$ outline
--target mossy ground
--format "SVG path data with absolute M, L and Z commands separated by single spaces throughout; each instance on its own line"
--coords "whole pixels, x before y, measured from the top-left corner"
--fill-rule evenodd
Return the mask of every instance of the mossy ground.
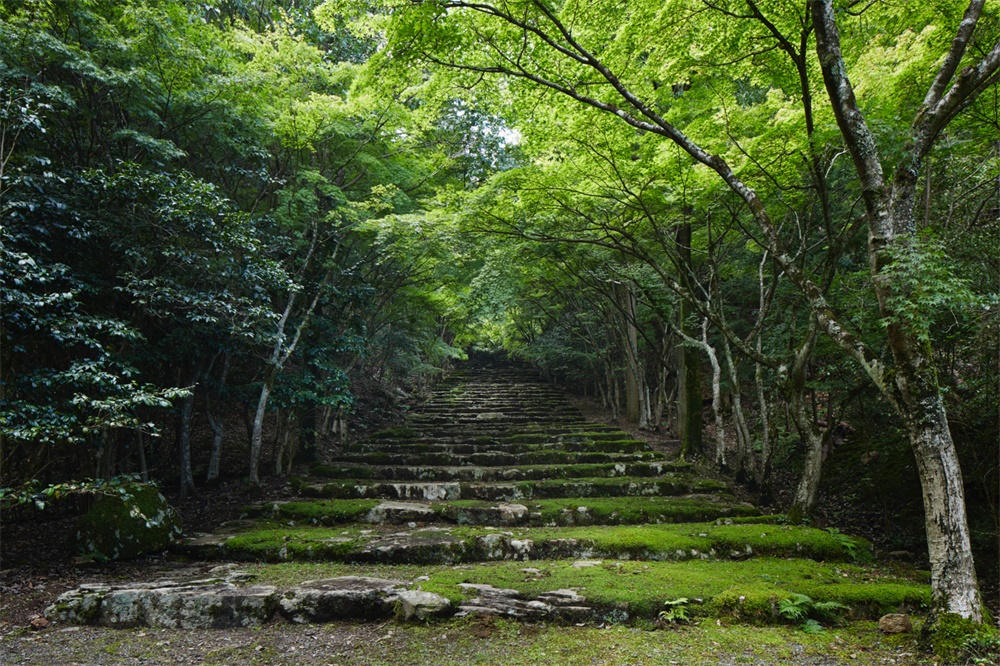
M 181 632 L 145 629 L 110 631 L 86 626 L 77 632 L 14 637 L 0 644 L 9 664 L 101 663 L 106 664 L 172 664 L 182 662 L 224 666 L 238 663 L 256 666 L 311 666 L 331 664 L 378 666 L 440 665 L 523 666 L 550 664 L 561 666 L 619 666 L 753 664 L 759 666 L 803 664 L 882 666 L 886 664 L 921 666 L 942 663 L 916 650 L 913 635 L 883 636 L 871 621 L 809 635 L 793 627 L 751 627 L 711 621 L 676 629 L 651 631 L 636 627 L 612 626 L 608 628 L 536 625 L 493 619 L 471 619 L 434 624 L 399 625 L 334 623 L 307 628 L 278 623 L 264 628 Z

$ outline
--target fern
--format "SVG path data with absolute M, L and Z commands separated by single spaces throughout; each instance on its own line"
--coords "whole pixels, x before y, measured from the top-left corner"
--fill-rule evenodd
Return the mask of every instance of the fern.
M 828 528 L 827 531 L 834 539 L 845 551 L 852 561 L 857 562 L 857 551 L 858 547 L 856 542 L 848 535 L 842 533 L 836 528 Z
M 813 619 L 808 619 L 799 627 L 803 632 L 811 634 L 816 634 L 822 632 L 824 628 L 819 622 Z
M 671 624 L 684 624 L 690 622 L 687 606 L 689 600 L 684 597 L 664 602 L 664 604 L 668 608 L 659 613 L 660 619 Z
M 779 603 L 778 611 L 782 618 L 794 621 L 804 620 L 808 615 L 813 602 L 808 596 L 800 594 L 792 594 L 790 598 L 782 599 Z
M 814 602 L 812 606 L 814 613 L 831 622 L 839 622 L 843 613 L 849 611 L 849 607 L 841 603 L 834 601 L 824 601 L 822 602 Z
M 789 597 L 781 600 L 778 607 L 778 612 L 781 617 L 794 622 L 801 622 L 800 628 L 809 633 L 815 633 L 823 629 L 818 619 L 833 623 L 839 622 L 843 612 L 850 610 L 848 606 L 835 601 L 824 601 L 816 602 L 806 595 L 798 594 L 793 594 Z

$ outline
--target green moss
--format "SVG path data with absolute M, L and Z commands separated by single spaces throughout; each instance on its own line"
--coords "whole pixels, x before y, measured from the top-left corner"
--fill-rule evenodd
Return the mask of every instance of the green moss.
M 95 504 L 90 511 L 79 519 L 70 544 L 73 551 L 96 556 L 100 559 L 129 559 L 166 549 L 181 533 L 180 518 L 154 485 L 134 484 L 124 487 L 125 494 L 104 495 Z
M 472 562 L 514 555 L 510 540 L 530 540 L 533 544 L 533 557 L 576 557 L 583 552 L 591 552 L 598 556 L 648 560 L 670 560 L 696 558 L 742 559 L 762 556 L 795 557 L 834 561 L 851 559 L 839 541 L 825 531 L 800 526 L 720 525 L 713 523 L 654 524 L 626 526 L 520 527 L 501 532 L 493 528 L 455 525 L 444 532 L 450 539 L 416 543 L 403 550 L 360 552 L 365 543 L 378 537 L 379 532 L 363 526 L 346 526 L 337 530 L 318 528 L 288 528 L 263 520 L 258 526 L 225 543 L 222 550 L 226 555 L 274 560 L 285 549 L 280 559 L 358 559 L 374 559 L 418 557 L 420 562 Z M 501 543 L 493 543 L 491 554 L 482 550 L 486 547 L 483 537 L 501 537 Z M 416 530 L 412 535 L 441 537 L 442 532 Z M 360 511 L 363 505 L 346 504 L 342 511 Z
M 371 435 L 371 439 L 411 438 L 419 436 L 419 433 L 414 429 L 410 427 L 396 427 L 377 432 Z
M 255 571 L 263 582 L 284 585 L 327 576 L 360 575 L 411 580 L 419 576 L 427 576 L 419 583 L 422 589 L 447 597 L 454 603 L 461 603 L 475 592 L 465 593 L 459 583 L 489 584 L 499 588 L 515 589 L 529 597 L 556 589 L 574 589 L 586 598 L 588 604 L 600 610 L 626 610 L 630 618 L 654 619 L 666 599 L 690 598 L 692 614 L 724 617 L 755 624 L 778 623 L 784 621 L 777 615 L 777 603 L 793 594 L 805 594 L 819 600 L 814 594 L 820 585 L 826 586 L 825 600 L 836 601 L 852 608 L 854 617 L 878 618 L 875 607 L 890 596 L 915 599 L 929 597 L 929 587 L 904 580 L 889 579 L 885 582 L 864 582 L 872 570 L 859 567 L 841 567 L 812 561 L 762 558 L 748 562 L 703 561 L 665 562 L 606 561 L 596 566 L 576 568 L 567 560 L 543 560 L 529 562 L 499 562 L 468 566 L 417 566 L 284 564 L 258 567 Z M 537 574 L 524 572 L 527 567 L 537 570 Z
M 879 617 L 884 614 L 894 612 L 900 607 L 923 608 L 930 604 L 930 589 L 922 585 L 918 587 L 908 583 L 878 581 L 877 585 L 873 586 L 869 583 L 861 582 L 845 582 L 805 583 L 802 587 L 803 593 L 817 601 L 836 601 L 850 606 L 858 617 Z
M 311 469 L 311 475 L 332 478 L 347 478 L 368 479 L 373 478 L 375 470 L 367 466 L 343 466 L 319 465 Z
M 740 621 L 755 624 L 775 623 L 780 618 L 777 611 L 780 600 L 792 596 L 788 591 L 765 584 L 754 584 L 745 586 L 734 586 L 714 596 L 711 600 L 709 608 L 712 613 L 718 615 L 728 615 Z
M 278 529 L 259 530 L 237 535 L 225 541 L 225 553 L 231 556 L 271 562 L 292 559 L 341 559 L 350 554 L 362 541 L 354 534 L 337 531 L 315 529 L 309 530 Z
M 932 651 L 937 657 L 950 662 L 964 661 L 972 652 L 984 652 L 996 656 L 1000 655 L 1000 632 L 988 622 L 978 623 L 954 613 L 942 613 L 932 622 L 925 624 L 920 637 L 921 646 Z M 972 663 L 991 663 L 986 661 Z
M 281 517 L 295 520 L 311 522 L 315 524 L 330 525 L 359 521 L 372 509 L 380 504 L 380 500 L 321 500 L 317 501 L 290 502 L 277 505 L 277 514 Z

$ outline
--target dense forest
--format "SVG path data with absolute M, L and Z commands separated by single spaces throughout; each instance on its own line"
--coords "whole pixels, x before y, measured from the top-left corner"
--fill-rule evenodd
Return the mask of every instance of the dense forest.
M 615 419 L 677 438 L 682 459 L 704 461 L 755 499 L 802 522 L 817 514 L 826 479 L 852 479 L 854 497 L 837 499 L 884 522 L 888 546 L 912 527 L 924 537 L 937 607 L 977 622 L 985 618 L 979 579 L 996 586 L 1000 511 L 1000 8 L 997 3 L 827 0 L 496 0 L 1 0 L 0 9 L 0 236 L 2 255 L 1 505 L 45 505 L 64 494 L 125 483 L 135 475 L 192 496 L 224 477 L 244 478 L 251 487 L 311 460 L 404 406 L 469 354 L 500 353 L 533 365 L 548 380 L 595 401 Z

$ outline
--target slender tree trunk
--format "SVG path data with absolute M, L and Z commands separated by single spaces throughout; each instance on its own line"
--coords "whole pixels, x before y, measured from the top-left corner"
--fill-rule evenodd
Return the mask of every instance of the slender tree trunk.
M 222 449 L 224 441 L 224 420 L 222 416 L 214 414 L 211 395 L 206 393 L 206 416 L 213 433 L 213 439 L 208 468 L 206 475 L 206 483 L 211 483 L 219 479 Z M 223 352 L 223 365 L 220 375 L 220 389 L 225 390 L 230 358 L 228 352 Z
M 191 466 L 191 435 L 196 386 L 201 379 L 204 367 L 204 359 L 199 357 L 188 384 L 192 393 L 182 400 L 179 438 L 180 460 L 180 498 L 186 498 L 189 494 L 197 496 Z
M 755 362 L 755 381 L 757 392 L 761 425 L 761 445 L 760 462 L 759 485 L 762 497 L 769 497 L 771 491 L 770 487 L 772 471 L 773 458 L 770 425 L 769 407 L 764 382 L 763 365 Z M 762 342 L 758 336 L 757 349 L 761 352 Z
M 702 436 L 702 401 L 700 377 L 699 359 L 697 351 L 689 346 L 678 344 L 677 349 L 678 384 L 677 389 L 677 434 L 681 444 L 680 455 L 681 459 L 701 453 L 703 445 Z M 682 266 L 691 266 L 691 225 L 687 223 L 678 227 L 677 240 L 677 248 Z M 682 335 L 694 337 L 695 332 L 689 320 L 694 308 L 684 299 L 679 302 L 677 328 Z M 692 293 L 688 277 L 684 275 L 683 284 Z
M 149 475 L 143 436 L 140 428 L 135 430 L 136 439 L 136 444 L 139 460 L 141 480 L 145 483 L 149 483 Z
M 724 420 L 722 412 L 721 395 L 721 369 L 715 349 L 708 342 L 707 330 L 709 321 L 705 318 L 702 325 L 702 340 L 701 347 L 708 357 L 712 371 L 712 408 L 714 417 L 716 446 L 715 451 L 715 462 L 721 471 L 727 467 L 725 453 L 726 448 Z
M 741 398 L 741 385 L 739 379 L 738 366 L 734 361 L 728 341 L 723 335 L 723 349 L 732 390 L 732 404 L 733 418 L 737 442 L 735 470 L 736 480 L 741 483 L 757 481 L 753 464 L 752 441 L 750 433 L 742 407 Z
M 266 371 L 254 418 L 251 442 L 249 479 L 252 486 L 260 486 L 259 471 L 259 462 L 262 445 L 263 424 L 267 406 L 274 382 L 278 374 L 277 368 L 269 367 Z
M 810 415 L 805 397 L 806 389 L 806 374 L 815 344 L 818 328 L 815 318 L 811 318 L 805 339 L 797 350 L 786 382 L 790 415 L 805 445 L 806 449 L 802 475 L 788 513 L 793 522 L 798 522 L 811 515 L 814 509 L 821 477 L 823 459 L 824 435 Z M 827 432 L 833 432 L 828 427 Z
M 628 422 L 645 426 L 644 411 L 642 407 L 642 376 L 638 356 L 638 338 L 635 317 L 635 295 L 630 285 L 620 285 L 618 290 L 621 310 L 622 310 L 623 336 L 622 342 L 625 353 L 625 417 Z

